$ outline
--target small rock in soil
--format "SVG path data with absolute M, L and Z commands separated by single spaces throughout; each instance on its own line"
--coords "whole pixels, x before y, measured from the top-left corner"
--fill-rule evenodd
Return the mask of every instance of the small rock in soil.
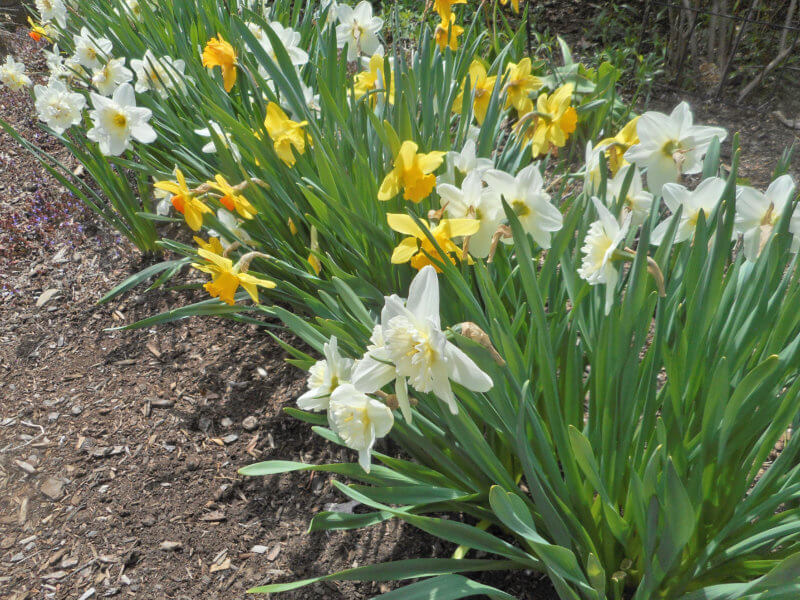
M 151 406 L 154 408 L 171 408 L 175 403 L 171 400 L 167 399 L 155 398 L 150 401 Z
M 177 541 L 171 541 L 165 540 L 160 544 L 159 549 L 166 551 L 179 551 L 182 547 L 182 543 Z
M 251 415 L 245 418 L 242 423 L 243 428 L 247 431 L 252 431 L 256 429 L 258 424 L 256 417 Z
M 235 442 L 240 438 L 237 434 L 230 434 L 222 438 L 222 440 L 226 445 L 231 444 Z
M 59 501 L 64 495 L 64 481 L 49 476 L 40 486 L 40 491 L 52 501 Z

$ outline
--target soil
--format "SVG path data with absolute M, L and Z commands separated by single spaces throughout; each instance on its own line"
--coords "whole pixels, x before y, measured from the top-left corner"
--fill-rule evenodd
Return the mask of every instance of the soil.
M 326 475 L 302 473 L 247 480 L 236 469 L 260 460 L 277 459 L 317 462 L 351 461 L 353 457 L 312 435 L 307 426 L 282 413 L 304 389 L 303 374 L 284 362 L 285 352 L 260 328 L 213 319 L 191 319 L 136 332 L 108 330 L 204 297 L 199 291 L 133 293 L 104 306 L 96 302 L 112 285 L 144 266 L 137 251 L 86 210 L 5 134 L 0 134 L 0 453 L 0 597 L 12 599 L 115 597 L 189 599 L 204 597 L 242 599 L 250 586 L 319 575 L 354 566 L 395 559 L 450 555 L 452 547 L 395 521 L 356 532 L 306 534 L 309 518 L 329 504 L 343 502 Z M 767 182 L 780 154 L 800 133 L 749 109 L 692 100 L 698 121 L 743 131 L 742 176 L 761 186 Z M 57 141 L 40 132 L 29 96 L 0 89 L 0 114 L 24 136 L 76 167 Z M 359 600 L 391 588 L 388 584 L 321 583 L 280 597 Z M 481 579 L 526 600 L 550 600 L 554 596 L 547 583 L 534 574 L 490 574 Z M 44 70 L 33 43 L 21 32 L 10 44 L 33 72 Z M 678 96 L 661 96 L 652 104 L 660 110 L 674 105 Z M 796 157 L 791 172 L 800 174 L 800 157 Z

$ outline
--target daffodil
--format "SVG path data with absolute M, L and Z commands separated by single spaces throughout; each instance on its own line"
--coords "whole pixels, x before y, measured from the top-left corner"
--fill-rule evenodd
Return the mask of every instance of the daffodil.
M 477 172 L 482 179 L 484 173 L 495 166 L 492 159 L 488 158 L 478 157 L 476 143 L 474 139 L 468 139 L 460 152 L 452 151 L 447 152 L 445 159 L 445 173 L 441 175 L 437 178 L 437 184 L 448 183 L 446 184 L 456 185 L 456 174 L 465 179 L 471 172 Z
M 743 249 L 745 257 L 751 262 L 755 262 L 764 246 L 773 232 L 785 209 L 787 203 L 791 202 L 795 189 L 795 184 L 790 175 L 782 175 L 772 182 L 765 193 L 748 186 L 737 187 L 735 227 L 737 232 L 743 236 Z M 800 245 L 800 208 L 795 208 L 791 214 L 789 230 L 794 234 L 792 246 L 792 251 L 796 253 Z
M 303 128 L 307 125 L 307 121 L 298 122 L 292 121 L 282 109 L 275 102 L 270 102 L 267 107 L 267 114 L 264 124 L 268 134 L 272 140 L 275 151 L 280 159 L 291 168 L 297 162 L 292 147 L 299 154 L 304 154 L 307 134 Z
M 442 330 L 439 311 L 440 298 L 437 274 L 432 266 L 424 266 L 411 282 L 407 301 L 395 295 L 386 297 L 380 324 L 375 327 L 367 352 L 355 365 L 352 377 L 352 386 L 365 393 L 375 392 L 394 381 L 398 404 L 405 420 L 411 422 L 412 416 L 407 390 L 407 383 L 421 393 L 433 393 L 450 408 L 451 413 L 456 414 L 458 410 L 451 380 L 474 392 L 486 392 L 494 386 L 491 377 L 481 370 L 467 355 L 448 339 Z
M 131 147 L 131 139 L 146 144 L 154 142 L 157 138 L 157 134 L 149 122 L 152 116 L 152 111 L 144 107 L 137 107 L 135 95 L 133 87 L 126 82 L 117 87 L 110 99 L 92 92 L 90 96 L 94 109 L 88 113 L 94 125 L 87 133 L 87 138 L 98 143 L 100 151 L 107 156 L 118 156 Z
M 637 131 L 637 125 L 640 117 L 635 117 L 624 126 L 616 136 L 601 140 L 595 148 L 604 150 L 608 165 L 611 171 L 612 175 L 616 175 L 620 169 L 628 163 L 624 158 L 625 152 L 633 146 L 639 143 L 639 139 Z
M 496 82 L 497 78 L 496 76 L 489 77 L 483 64 L 479 60 L 474 60 L 469 67 L 469 79 L 472 87 L 473 101 L 473 112 L 478 123 L 482 124 L 485 118 Z M 466 85 L 466 79 L 462 84 L 462 90 L 456 98 L 452 109 L 454 113 L 461 113 L 463 105 L 464 95 L 470 92 L 464 89 Z
M 13 91 L 19 91 L 32 85 L 32 81 L 29 76 L 25 73 L 25 65 L 21 62 L 15 60 L 11 54 L 7 55 L 4 63 L 0 64 L 0 83 L 6 86 Z
M 323 351 L 325 358 L 316 362 L 309 370 L 309 375 L 307 383 L 307 391 L 297 399 L 297 406 L 303 410 L 321 411 L 329 408 L 330 395 L 338 386 L 350 382 L 354 361 L 341 356 L 338 349 L 338 339 L 333 335 L 328 342 L 324 344 Z
M 520 10 L 520 0 L 510 0 L 514 12 L 518 14 Z M 509 4 L 509 0 L 500 0 L 501 5 L 505 6 Z
M 63 28 L 66 26 L 67 16 L 67 8 L 64 0 L 35 0 L 35 6 L 40 15 L 43 22 L 49 22 L 53 21 L 57 22 L 59 26 Z
M 591 285 L 606 284 L 606 294 L 605 313 L 609 314 L 613 304 L 614 294 L 619 275 L 613 263 L 614 255 L 618 247 L 624 240 L 630 227 L 631 217 L 630 212 L 625 218 L 621 226 L 611 213 L 596 197 L 592 197 L 592 201 L 598 213 L 599 219 L 590 224 L 582 249 L 584 256 L 581 266 L 577 273 Z
M 193 191 L 188 188 L 185 178 L 181 170 L 176 168 L 175 171 L 175 181 L 168 180 L 156 182 L 154 187 L 172 194 L 171 201 L 174 208 L 183 215 L 187 224 L 193 231 L 197 231 L 202 227 L 203 219 L 203 214 L 212 213 L 211 209 L 200 200 L 195 197 Z
M 212 37 L 207 43 L 202 54 L 202 65 L 207 68 L 220 67 L 223 79 L 223 84 L 226 92 L 230 92 L 236 82 L 237 74 L 236 64 L 237 62 L 237 55 L 232 45 L 226 41 L 218 33 L 218 37 Z
M 362 0 L 354 8 L 345 4 L 338 5 L 336 10 L 339 24 L 336 28 L 338 49 L 347 46 L 347 60 L 351 62 L 363 54 L 371 57 L 380 47 L 378 35 L 384 23 L 383 19 L 373 16 L 371 3 L 366 0 Z
M 235 294 L 240 286 L 246 291 L 254 302 L 259 303 L 258 287 L 269 289 L 276 287 L 275 282 L 258 278 L 248 274 L 242 263 L 245 257 L 238 263 L 234 265 L 231 259 L 211 251 L 202 248 L 197 251 L 198 256 L 205 259 L 206 263 L 192 263 L 193 268 L 212 275 L 212 281 L 204 284 L 204 287 L 212 297 L 218 298 L 231 306 L 235 303 Z
M 539 78 L 531 74 L 532 65 L 530 58 L 524 58 L 518 63 L 509 63 L 506 68 L 508 76 L 504 89 L 506 93 L 506 101 L 505 108 L 514 107 L 518 114 L 522 115 L 533 111 L 533 103 L 530 97 L 530 93 L 535 91 L 542 87 L 543 83 Z
M 716 207 L 719 203 L 726 184 L 721 178 L 713 177 L 701 182 L 695 190 L 691 191 L 679 184 L 670 182 L 664 185 L 662 191 L 664 200 L 671 212 L 675 214 L 680 206 L 682 208 L 680 219 L 675 232 L 674 243 L 679 243 L 693 237 L 701 212 L 707 221 Z M 662 243 L 670 225 L 671 218 L 659 224 L 653 231 L 651 238 L 651 244 L 658 245 Z
M 395 196 L 402 190 L 404 191 L 404 199 L 417 203 L 429 195 L 436 184 L 436 178 L 432 173 L 442 164 L 445 153 L 440 151 L 435 151 L 428 153 L 417 153 L 418 145 L 411 141 L 403 142 L 394 162 L 394 168 L 385 176 L 378 193 L 378 200 L 384 201 L 389 200 Z
M 458 48 L 458 37 L 464 33 L 464 28 L 455 23 L 455 14 L 451 14 L 449 19 L 443 19 L 437 26 L 434 33 L 434 38 L 438 46 L 442 52 L 448 47 L 455 52 Z
M 230 185 L 223 175 L 217 174 L 214 182 L 207 182 L 209 187 L 217 191 L 221 194 L 220 203 L 228 210 L 232 212 L 235 211 L 241 216 L 246 219 L 252 219 L 258 211 L 253 206 L 242 194 L 240 190 Z
M 352 384 L 347 383 L 337 387 L 331 394 L 328 411 L 328 420 L 331 428 L 348 448 L 358 451 L 360 465 L 367 474 L 370 470 L 370 459 L 371 451 L 377 439 L 386 436 L 394 425 L 394 417 L 390 408 L 384 404 L 356 390 Z
M 437 192 L 441 199 L 444 215 L 449 219 L 475 219 L 479 224 L 479 228 L 470 238 L 468 247 L 470 255 L 481 258 L 485 258 L 489 255 L 493 236 L 497 231 L 504 217 L 499 195 L 494 189 L 483 186 L 481 173 L 474 169 L 463 181 L 460 187 L 445 183 L 437 185 Z
M 387 89 L 386 78 L 384 74 L 385 66 L 385 59 L 382 53 L 376 53 L 369 59 L 366 70 L 355 75 L 353 85 L 355 97 L 358 100 L 368 93 L 377 90 L 383 90 Z M 394 104 L 395 88 L 394 74 L 390 72 L 390 78 L 388 100 L 390 104 Z M 371 98 L 374 103 L 376 97 L 383 97 L 380 95 L 372 95 Z M 391 72 L 391 67 L 392 59 L 390 57 L 389 62 Z
M 71 92 L 61 80 L 55 79 L 46 86 L 36 85 L 34 89 L 35 105 L 39 119 L 46 123 L 54 132 L 60 134 L 73 125 L 78 125 L 82 119 L 82 112 L 87 102 L 82 94 Z
M 75 49 L 74 54 L 74 59 L 82 66 L 87 69 L 98 69 L 102 67 L 102 59 L 108 58 L 113 48 L 113 44 L 108 38 L 100 37 L 96 37 L 89 31 L 87 27 L 82 27 L 80 33 L 74 36 L 73 41 Z
M 526 130 L 525 137 L 531 140 L 531 150 L 534 158 L 549 152 L 551 148 L 558 148 L 564 146 L 570 134 L 575 131 L 577 123 L 577 112 L 571 104 L 571 98 L 574 88 L 573 84 L 569 83 L 561 86 L 549 95 L 545 93 L 538 95 L 534 117 L 535 121 L 534 125 Z
M 47 41 L 53 41 L 57 36 L 57 32 L 50 23 L 42 22 L 44 23 L 37 23 L 29 16 L 27 20 L 31 28 L 29 35 L 32 39 L 38 42 L 43 38 Z
M 628 149 L 623 157 L 628 161 L 634 163 L 646 171 L 648 188 L 654 195 L 660 195 L 665 183 L 677 183 L 681 174 L 695 174 L 701 172 L 703 159 L 714 137 L 722 143 L 728 134 L 724 128 L 693 125 L 693 117 L 689 105 L 682 101 L 669 115 L 649 110 L 641 116 L 636 126 L 639 142 Z
M 439 15 L 442 21 L 448 21 L 453 14 L 452 11 L 452 6 L 459 4 L 466 4 L 468 0 L 434 0 L 433 8 Z
M 639 227 L 649 216 L 654 198 L 652 194 L 643 188 L 641 172 L 636 166 L 626 165 L 619 170 L 615 176 L 607 181 L 606 199 L 608 206 L 613 202 L 619 202 L 624 182 L 630 169 L 635 169 L 626 195 L 622 202 L 623 210 L 631 214 L 631 227 Z
M 480 221 L 473 219 L 443 219 L 435 226 L 422 221 L 424 229 L 417 224 L 411 216 L 403 214 L 397 214 L 390 213 L 386 216 L 390 228 L 402 234 L 410 236 L 403 239 L 394 250 L 391 259 L 392 264 L 401 264 L 409 262 L 413 268 L 419 270 L 428 265 L 434 266 L 438 270 L 442 270 L 432 261 L 437 260 L 441 262 L 448 260 L 455 263 L 456 259 L 451 255 L 455 254 L 460 258 L 463 254 L 462 250 L 453 242 L 453 238 L 470 236 L 478 232 L 480 225 Z M 445 256 L 442 256 L 427 236 L 426 232 L 431 235 Z
M 203 240 L 200 236 L 193 236 L 193 239 L 200 248 L 216 254 L 222 254 L 224 250 L 219 238 L 215 236 L 209 237 L 208 241 Z

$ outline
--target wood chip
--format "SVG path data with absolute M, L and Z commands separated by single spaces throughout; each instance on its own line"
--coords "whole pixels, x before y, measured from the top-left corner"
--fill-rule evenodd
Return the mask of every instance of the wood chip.
M 159 549 L 166 551 L 179 551 L 182 547 L 182 543 L 177 541 L 170 541 L 166 540 L 160 543 Z
M 33 474 L 36 472 L 36 468 L 34 466 L 27 462 L 19 460 L 14 460 L 15 463 L 20 469 L 29 474 Z
M 51 288 L 44 291 L 38 298 L 36 302 L 36 307 L 42 307 L 60 291 L 56 288 Z
M 219 571 L 229 570 L 231 566 L 231 558 L 227 558 L 220 564 L 212 564 L 210 567 L 209 572 L 212 573 Z
M 199 519 L 200 521 L 211 522 L 217 522 L 226 520 L 225 514 L 220 511 L 215 511 L 202 515 Z

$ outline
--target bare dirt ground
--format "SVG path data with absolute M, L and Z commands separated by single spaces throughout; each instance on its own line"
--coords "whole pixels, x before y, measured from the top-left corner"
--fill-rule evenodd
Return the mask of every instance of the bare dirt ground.
M 209 319 L 191 319 L 149 330 L 123 332 L 106 330 L 202 297 L 193 291 L 133 294 L 103 307 L 95 303 L 107 289 L 142 266 L 136 250 L 88 213 L 5 134 L 0 134 L 0 527 L 0 599 L 129 597 L 154 599 L 243 598 L 248 587 L 266 582 L 286 581 L 384 560 L 448 555 L 452 547 L 395 522 L 357 532 L 305 534 L 311 516 L 329 504 L 343 501 L 325 476 L 298 473 L 264 479 L 243 479 L 235 470 L 258 460 L 277 459 L 328 462 L 354 459 L 312 436 L 307 426 L 284 415 L 281 408 L 292 405 L 303 386 L 302 374 L 284 363 L 284 352 L 261 329 Z M 745 109 L 690 98 L 699 122 L 719 124 L 743 132 L 743 176 L 760 185 L 766 183 L 782 149 L 800 138 L 800 133 Z M 57 144 L 39 131 L 29 98 L 0 89 L 0 114 L 27 138 L 68 160 Z M 325 583 L 281 596 L 286 598 L 367 599 L 388 585 Z M 537 575 L 485 577 L 523 600 L 543 600 L 553 597 Z M 11 49 L 35 71 L 43 69 L 30 39 L 18 34 Z M 671 108 L 680 97 L 671 94 L 655 100 L 659 109 Z M 800 174 L 797 156 L 791 172 Z

